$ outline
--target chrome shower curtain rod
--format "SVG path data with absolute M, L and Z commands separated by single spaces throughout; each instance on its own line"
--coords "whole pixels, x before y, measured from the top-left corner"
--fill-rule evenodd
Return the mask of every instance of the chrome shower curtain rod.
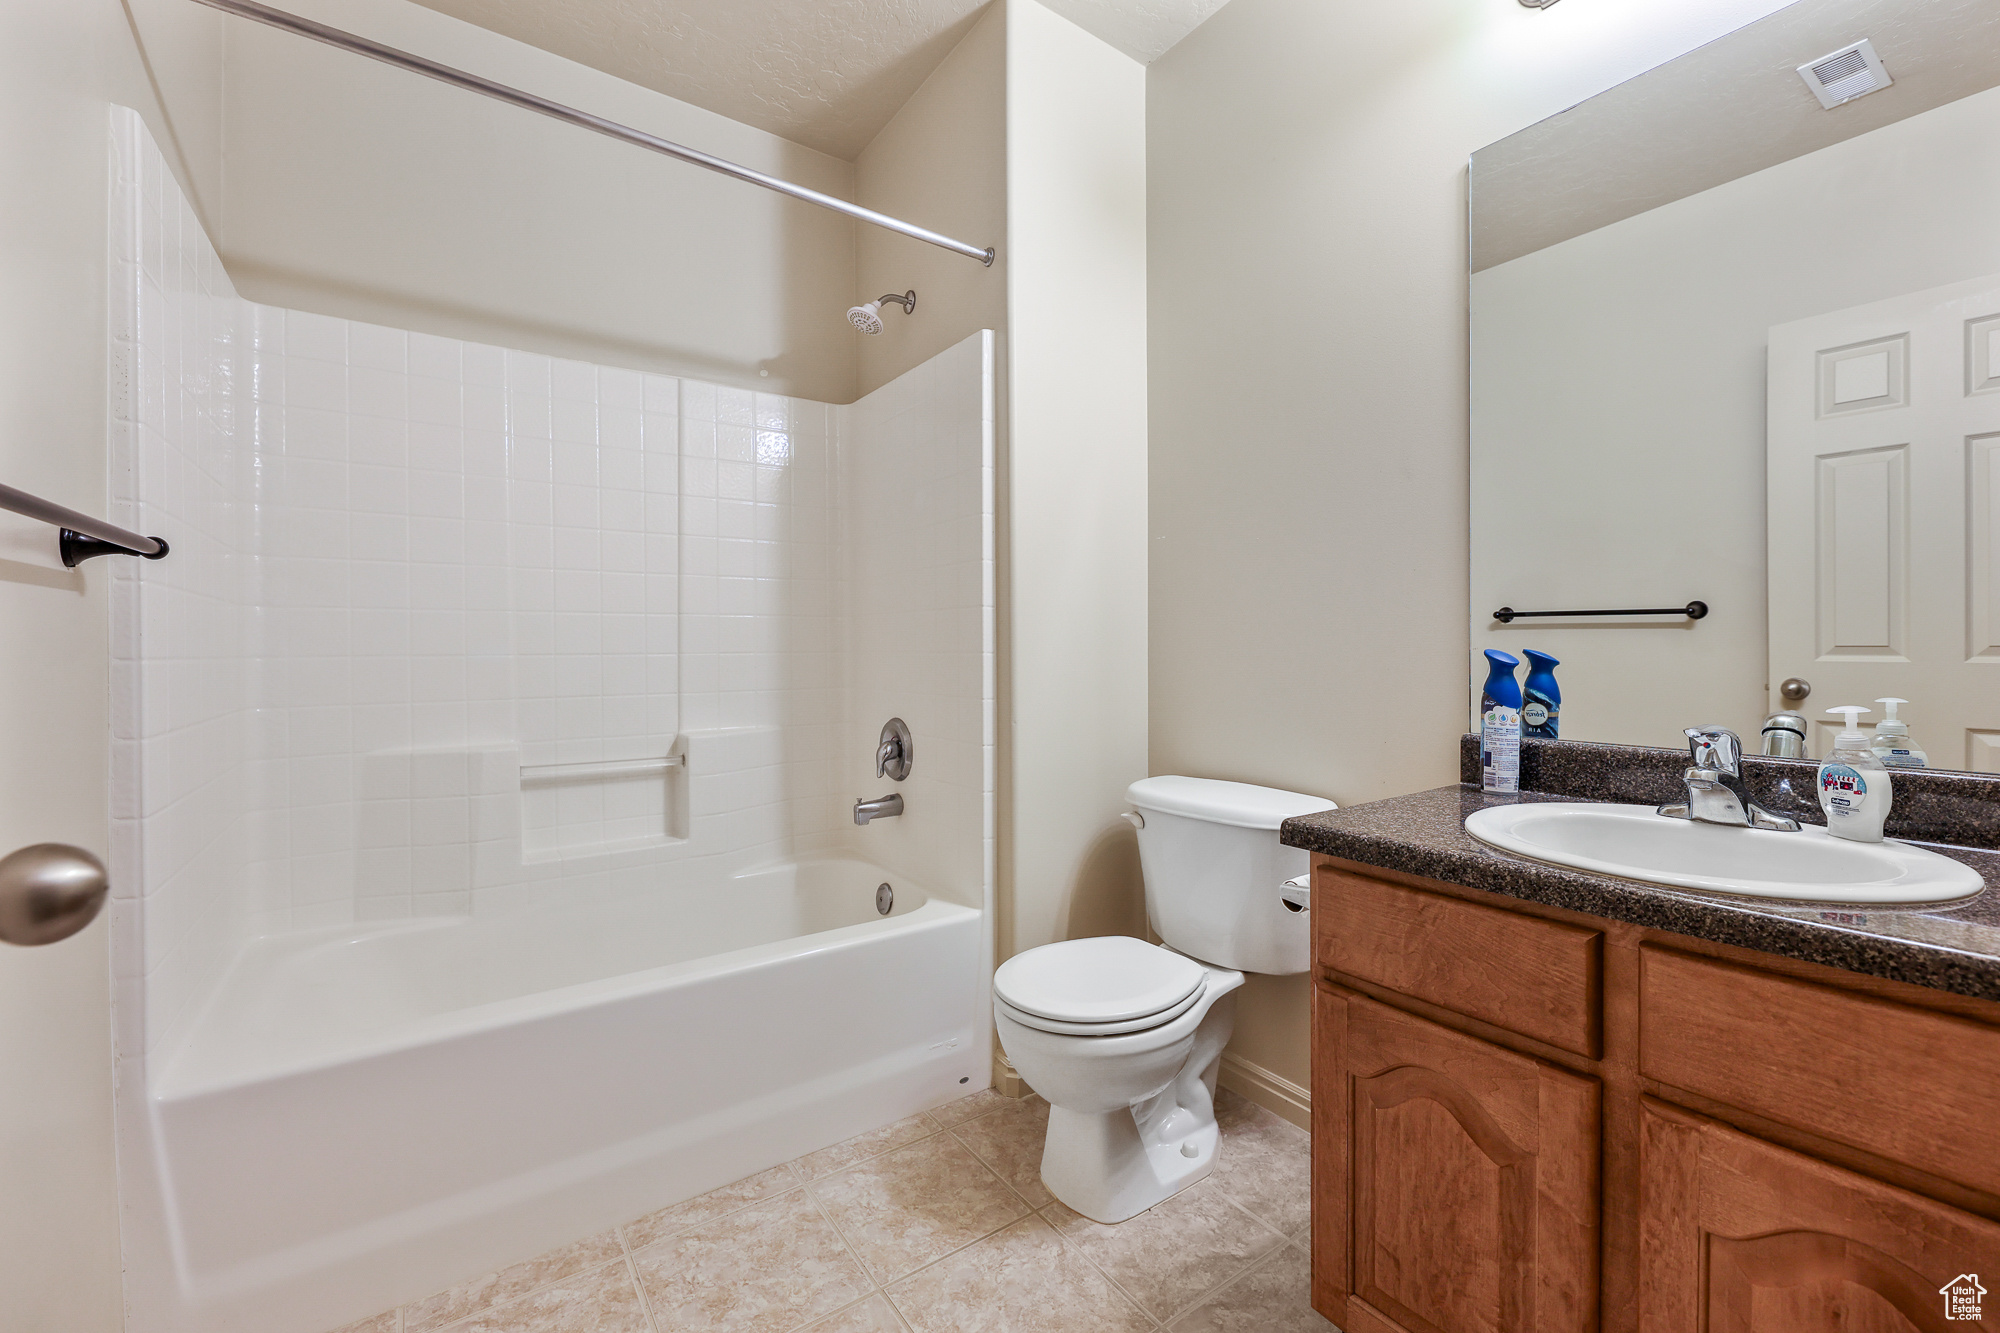
M 990 267 L 996 254 L 992 246 L 983 249 L 930 230 L 538 96 L 248 0 L 194 0 L 212 8 L 288 31 L 581 127 L 834 211 L 855 219 L 976 259 Z

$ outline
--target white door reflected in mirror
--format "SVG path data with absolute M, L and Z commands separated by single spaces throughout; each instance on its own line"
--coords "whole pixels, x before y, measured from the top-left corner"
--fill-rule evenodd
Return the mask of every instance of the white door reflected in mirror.
M 1767 375 L 1768 680 L 1778 681 L 1808 669 L 1828 704 L 1875 705 L 1865 724 L 1882 721 L 1884 695 L 1911 702 L 1902 714 L 1938 766 L 2000 770 L 2000 697 L 1991 686 L 2000 658 L 2000 553 L 1993 527 L 2000 447 L 2000 274 L 1921 291 L 1770 328 Z M 1838 724 L 1808 711 L 1815 721 L 1810 753 L 1825 755 Z

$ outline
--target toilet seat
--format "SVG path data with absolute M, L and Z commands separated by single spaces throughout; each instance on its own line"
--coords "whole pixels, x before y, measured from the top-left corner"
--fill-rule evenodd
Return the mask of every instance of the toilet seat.
M 1078 1026 L 1092 1033 L 1103 1033 L 1109 1025 L 1136 1023 L 1143 1027 L 1168 1021 L 1168 1011 L 1182 1012 L 1200 995 L 1207 969 L 1190 958 L 1128 936 L 1107 936 L 1055 943 L 1030 950 L 1003 963 L 994 975 L 995 997 L 1031 1025 L 1055 1032 L 1066 1029 L 1043 1027 L 1044 1022 Z
M 1051 1019 L 1021 1010 L 996 995 L 995 1004 L 997 1010 L 1018 1023 L 1041 1031 L 1070 1036 L 1112 1036 L 1128 1034 L 1165 1026 L 1192 1008 L 1203 998 L 1205 987 L 1198 988 L 1176 1004 L 1158 1013 L 1120 1021 L 1097 1024 L 1077 1023 Z

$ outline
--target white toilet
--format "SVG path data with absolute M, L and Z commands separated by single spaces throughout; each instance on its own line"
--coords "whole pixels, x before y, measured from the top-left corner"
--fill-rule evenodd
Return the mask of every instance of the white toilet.
M 1214 1167 L 1218 1135 L 1212 1102 L 1220 1060 L 1233 1028 L 1234 994 L 1248 971 L 1276 974 L 1305 972 L 1310 949 L 1307 913 L 1280 896 L 1283 882 L 1308 871 L 1308 853 L 1279 845 L 1277 831 L 1284 818 L 1334 808 L 1324 799 L 1240 783 L 1164 775 L 1134 782 L 1126 795 L 1135 809 L 1149 922 L 1167 948 L 1124 936 L 1079 939 L 1032 949 L 1001 964 L 994 978 L 996 1026 L 1005 1051 L 1019 1073 L 1051 1106 L 1041 1174 L 1046 1187 L 1070 1209 L 1103 1223 L 1123 1222 L 1206 1176 Z

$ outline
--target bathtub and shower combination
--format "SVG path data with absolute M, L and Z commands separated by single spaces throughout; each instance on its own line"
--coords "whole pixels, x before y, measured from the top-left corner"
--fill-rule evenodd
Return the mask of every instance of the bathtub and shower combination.
M 487 918 L 414 919 L 376 928 L 332 927 L 266 937 L 245 945 L 192 1034 L 152 1087 L 150 1101 L 178 1265 L 195 1293 L 253 1297 L 210 1304 L 211 1328 L 226 1328 L 233 1308 L 367 1311 L 581 1237 L 964 1093 L 990 1061 L 981 1018 L 984 915 L 862 860 L 799 861 L 709 883 L 692 876 L 589 909 L 525 908 Z M 887 916 L 875 906 L 883 883 L 895 896 Z
M 827 406 L 256 306 L 239 298 L 136 114 L 114 123 L 114 518 L 172 536 L 174 558 L 119 568 L 113 588 L 113 956 L 128 1325 L 135 1333 L 322 1333 L 987 1086 L 990 1076 L 993 736 L 992 335 L 977 334 L 849 406 Z M 906 718 L 916 750 L 902 815 L 856 826 L 852 804 L 892 786 L 874 775 L 878 727 Z

